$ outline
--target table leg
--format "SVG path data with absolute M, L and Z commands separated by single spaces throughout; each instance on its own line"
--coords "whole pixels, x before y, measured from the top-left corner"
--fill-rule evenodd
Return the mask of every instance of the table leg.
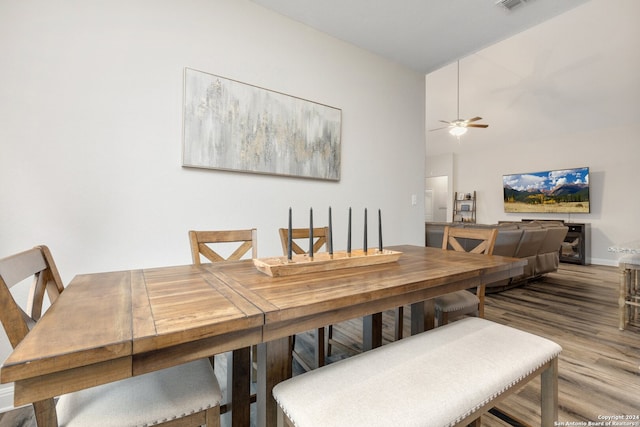
M 292 376 L 291 343 L 290 337 L 285 337 L 270 342 L 258 344 L 258 370 L 257 393 L 257 427 L 276 426 L 277 420 L 277 405 L 272 394 L 272 390 L 274 386 Z
M 411 335 L 435 328 L 435 301 L 432 299 L 421 302 L 412 304 L 411 307 Z
M 252 366 L 251 357 L 251 351 L 250 347 L 235 350 L 228 356 L 227 363 L 227 373 L 228 377 L 227 384 L 230 384 L 231 408 L 231 418 L 233 427 L 242 427 L 250 424 L 250 398 L 251 392 L 250 387 Z
M 314 332 L 318 335 L 315 337 L 316 341 L 316 346 L 314 354 L 315 362 L 315 366 L 318 367 L 324 366 L 326 357 L 325 352 L 325 328 L 323 327 L 318 329 Z
M 363 317 L 363 350 L 367 351 L 382 345 L 382 313 L 377 313 Z

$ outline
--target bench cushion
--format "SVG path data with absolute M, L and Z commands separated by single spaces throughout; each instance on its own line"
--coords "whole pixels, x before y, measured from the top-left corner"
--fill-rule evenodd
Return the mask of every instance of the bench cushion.
M 538 336 L 480 318 L 465 318 L 442 327 L 409 337 L 295 377 L 277 385 L 272 391 L 276 401 L 295 425 L 300 427 L 315 426 L 388 426 L 394 424 L 405 426 L 452 426 L 515 385 L 521 380 L 557 356 L 562 349 L 558 344 Z

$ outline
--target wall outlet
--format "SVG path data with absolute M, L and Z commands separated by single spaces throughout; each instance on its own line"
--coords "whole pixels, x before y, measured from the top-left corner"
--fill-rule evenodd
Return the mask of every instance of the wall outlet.
M 412 194 L 411 197 L 411 204 L 412 206 L 416 206 L 417 204 L 417 196 L 416 194 Z

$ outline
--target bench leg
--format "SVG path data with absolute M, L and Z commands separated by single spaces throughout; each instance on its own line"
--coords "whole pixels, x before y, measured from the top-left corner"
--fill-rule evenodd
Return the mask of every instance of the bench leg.
M 284 412 L 280 406 L 278 406 L 277 411 L 277 427 L 293 427 L 293 423 L 291 421 L 284 413 Z
M 541 427 L 552 427 L 558 419 L 558 361 L 557 357 L 550 362 L 549 367 L 542 372 L 541 377 Z

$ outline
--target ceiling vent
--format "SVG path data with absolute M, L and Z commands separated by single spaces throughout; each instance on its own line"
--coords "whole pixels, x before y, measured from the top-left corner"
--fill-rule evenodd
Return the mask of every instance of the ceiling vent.
M 511 10 L 523 4 L 529 0 L 497 0 L 495 4 L 504 8 L 508 10 Z

